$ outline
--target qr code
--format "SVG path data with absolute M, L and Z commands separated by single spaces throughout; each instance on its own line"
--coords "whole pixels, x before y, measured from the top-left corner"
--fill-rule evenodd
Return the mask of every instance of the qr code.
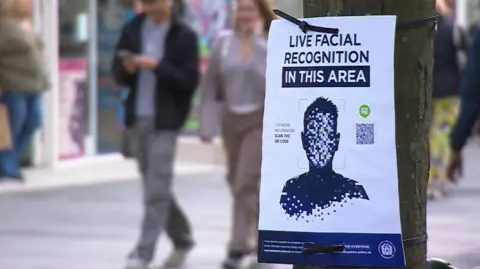
M 373 145 L 375 141 L 374 136 L 375 138 L 374 124 L 372 123 L 364 123 L 360 124 L 356 124 L 356 144 L 359 145 Z

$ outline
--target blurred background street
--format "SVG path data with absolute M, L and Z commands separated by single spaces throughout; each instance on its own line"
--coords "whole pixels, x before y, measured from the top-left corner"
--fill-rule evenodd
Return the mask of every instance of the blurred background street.
M 19 102 L 27 102 L 16 91 L 0 84 L 0 105 L 5 108 L 0 116 L 0 151 L 8 152 L 0 161 L 0 269 L 124 269 L 126 256 L 138 236 L 142 213 L 140 177 L 134 161 L 123 159 L 126 134 L 134 128 L 126 126 L 125 120 L 128 110 L 124 105 L 138 85 L 121 85 L 112 73 L 112 60 L 119 57 L 115 50 L 125 24 L 144 11 L 144 5 L 158 4 L 162 0 L 87 0 L 83 1 L 63 0 L 0 0 L 0 16 L 15 19 L 14 29 L 23 29 L 25 36 L 39 38 L 37 53 L 45 56 L 45 63 L 37 63 L 39 77 L 49 74 L 37 87 L 43 92 L 35 94 L 38 106 L 28 110 L 29 115 L 15 118 L 14 105 L 5 98 L 9 94 Z M 200 126 L 210 126 L 202 121 L 199 112 L 203 99 L 199 93 L 193 95 L 191 112 L 179 135 L 175 158 L 175 192 L 181 205 L 192 222 L 196 246 L 188 261 L 187 269 L 217 269 L 226 256 L 227 243 L 231 225 L 231 195 L 225 183 L 225 156 L 219 128 L 234 129 L 242 124 L 224 125 L 216 118 L 232 108 L 217 115 L 217 99 L 212 105 L 214 113 L 205 118 L 212 119 L 211 137 L 203 137 Z M 478 87 L 458 89 L 466 63 L 478 67 L 479 51 L 471 50 L 474 39 L 480 44 L 480 0 L 437 0 L 436 13 L 441 14 L 435 37 L 435 68 L 432 100 L 431 165 L 438 174 L 431 173 L 433 183 L 447 180 L 444 173 L 448 161 L 450 130 L 457 120 L 458 104 L 465 90 L 478 91 Z M 480 266 L 480 180 L 480 116 L 475 126 L 464 126 L 466 131 L 472 129 L 472 139 L 463 151 L 465 166 L 464 177 L 451 195 L 428 201 L 428 256 L 447 260 L 460 269 L 469 269 Z M 178 14 L 198 35 L 200 76 L 206 72 L 217 36 L 225 31 L 237 31 L 236 36 L 248 36 L 246 49 L 254 51 L 251 29 L 268 31 L 258 26 L 270 20 L 254 1 L 241 1 L 247 8 L 242 21 L 248 35 L 240 34 L 238 0 L 174 0 L 172 4 Z M 273 0 L 274 7 L 299 18 L 304 16 L 304 0 Z M 154 264 L 159 265 L 171 249 L 169 241 L 162 234 Z M 28 140 L 20 148 L 18 141 L 26 135 L 11 132 L 13 124 L 23 131 L 30 121 L 40 125 L 28 131 Z M 251 108 L 247 89 L 257 90 L 255 86 L 245 87 L 241 84 L 239 94 L 232 94 Z M 257 115 L 264 103 L 263 96 L 252 106 L 256 109 L 242 115 Z M 258 143 L 246 147 L 254 149 L 245 159 L 254 160 L 259 154 Z M 232 72 L 238 81 L 252 82 L 240 72 Z M 480 76 L 479 69 L 466 73 L 471 81 Z M 0 75 L 7 77 L 12 68 L 2 67 Z M 18 17 L 16 4 L 23 8 L 22 22 Z M 263 57 L 251 57 L 263 61 L 266 57 L 266 49 L 263 45 Z M 166 102 L 169 110 L 176 102 L 154 98 Z M 239 160 L 244 151 L 229 154 Z M 147 258 L 138 257 L 142 269 Z M 252 131 L 262 127 L 259 119 Z M 155 113 L 175 118 L 173 113 L 165 113 Z M 437 190 L 436 184 L 430 184 L 429 190 Z M 275 269 L 291 268 L 291 266 L 279 265 Z M 31 59 L 22 65 L 27 68 L 32 63 Z M 201 137 L 204 142 L 213 139 L 213 144 L 199 142 Z M 2 44 L 14 44 L 4 38 Z M 45 80 L 50 82 L 45 92 Z M 9 56 L 24 55 L 16 52 Z M 20 64 L 14 59 L 15 68 Z
M 141 215 L 139 182 L 132 171 L 132 178 L 119 178 L 118 173 L 129 175 L 121 169 L 111 174 L 118 179 L 97 184 L 85 178 L 86 184 L 72 186 L 64 185 L 59 187 L 51 186 L 45 188 L 29 187 L 5 189 L 0 197 L 0 268 L 5 269 L 107 269 L 122 268 L 125 257 L 137 235 L 139 222 Z M 480 257 L 477 252 L 480 247 L 480 222 L 480 212 L 477 207 L 480 202 L 480 181 L 476 180 L 479 172 L 480 141 L 473 141 L 466 152 L 467 158 L 465 179 L 461 182 L 459 188 L 450 198 L 430 202 L 428 210 L 429 257 L 440 257 L 449 261 L 460 268 L 471 268 L 480 265 Z M 220 166 L 196 165 L 180 165 L 177 169 L 179 175 L 176 179 L 175 188 L 180 202 L 192 219 L 197 246 L 189 260 L 188 268 L 203 269 L 218 268 L 223 257 L 229 229 L 230 217 L 230 197 L 223 178 L 224 171 Z M 170 246 L 166 238 L 162 238 L 157 255 L 156 264 L 169 252 Z M 65 170 L 64 176 L 75 177 L 75 169 Z M 135 167 L 126 165 L 129 170 Z M 285 265 L 277 268 L 290 268 Z

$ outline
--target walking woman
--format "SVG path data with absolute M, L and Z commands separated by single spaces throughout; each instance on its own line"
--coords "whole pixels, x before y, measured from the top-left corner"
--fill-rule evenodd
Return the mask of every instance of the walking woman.
M 219 37 L 212 50 L 207 70 L 201 85 L 201 102 L 199 107 L 200 137 L 205 142 L 210 142 L 214 135 L 216 123 L 212 119 L 216 118 L 217 104 L 221 104 L 221 117 L 222 137 L 227 157 L 228 167 L 227 183 L 233 196 L 233 215 L 231 235 L 227 258 L 223 264 L 224 269 L 235 269 L 240 267 L 244 258 L 256 252 L 256 240 L 258 216 L 258 207 L 261 159 L 261 149 L 263 110 L 265 93 L 266 51 L 266 39 L 270 24 L 274 17 L 270 3 L 264 0 L 237 0 L 236 23 L 234 31 L 225 33 Z M 256 266 L 256 260 L 252 265 Z
M 444 0 L 437 0 L 436 5 L 436 10 L 439 17 L 437 32 L 435 36 L 433 84 L 432 117 L 430 136 L 430 150 L 431 154 L 430 165 L 430 179 L 428 193 L 429 198 L 435 198 L 439 195 L 443 195 L 447 194 L 451 185 L 446 174 L 446 169 L 450 156 L 449 135 L 457 117 L 459 88 L 461 70 L 466 59 L 467 41 L 461 30 L 455 23 L 451 6 Z
M 0 102 L 6 106 L 9 114 L 10 127 L 14 144 L 11 150 L 0 151 L 0 179 L 21 181 L 22 177 L 19 166 L 19 158 L 30 142 L 35 131 L 41 125 L 41 94 L 47 87 L 47 82 L 45 70 L 45 64 L 42 51 L 43 43 L 35 33 L 30 21 L 32 6 L 31 0 L 0 0 L 0 87 L 1 93 Z

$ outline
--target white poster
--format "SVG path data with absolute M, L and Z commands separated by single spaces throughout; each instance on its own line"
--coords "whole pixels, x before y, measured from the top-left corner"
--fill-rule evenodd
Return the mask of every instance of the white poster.
M 395 132 L 394 89 L 394 45 L 396 16 L 363 16 L 359 17 L 331 17 L 306 19 L 312 25 L 340 29 L 338 34 L 311 32 L 304 33 L 294 24 L 285 20 L 277 20 L 272 23 L 268 41 L 267 81 L 264 122 L 259 232 L 259 261 L 265 263 L 332 266 L 405 266 L 400 222 Z M 318 252 L 308 255 L 304 251 Z

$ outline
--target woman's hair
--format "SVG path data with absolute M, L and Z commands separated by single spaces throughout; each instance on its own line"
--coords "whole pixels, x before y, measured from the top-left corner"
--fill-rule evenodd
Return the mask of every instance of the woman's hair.
M 259 11 L 263 21 L 264 25 L 264 29 L 265 33 L 268 33 L 272 21 L 276 19 L 276 15 L 273 12 L 273 6 L 271 2 L 271 0 L 253 0 L 254 3 L 257 7 Z M 237 28 L 237 22 L 235 18 L 235 25 Z
M 21 18 L 25 18 L 29 16 L 28 12 L 29 2 L 30 0 L 0 0 L 0 18 L 11 17 Z

